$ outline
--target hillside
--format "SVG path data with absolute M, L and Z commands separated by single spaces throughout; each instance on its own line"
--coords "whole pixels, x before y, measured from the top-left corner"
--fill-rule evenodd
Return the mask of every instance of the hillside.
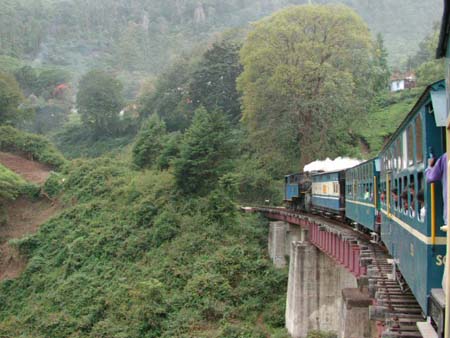
M 211 39 L 215 33 L 234 27 L 243 27 L 285 6 L 308 3 L 306 0 L 284 0 L 208 1 L 186 0 L 167 1 L 151 0 L 99 0 L 95 1 L 53 0 L 0 0 L 0 37 L 2 54 L 27 60 L 34 65 L 59 65 L 80 74 L 93 67 L 107 67 L 117 72 L 132 72 L 159 73 L 161 68 L 168 65 L 179 54 L 194 49 L 198 44 Z M 398 65 L 417 50 L 418 43 L 431 31 L 433 22 L 440 21 L 443 5 L 441 0 L 381 0 L 377 1 L 363 0 L 341 0 L 340 2 L 352 7 L 365 19 L 374 34 L 379 32 L 384 34 L 392 65 Z M 312 3 L 328 3 L 337 1 L 319 0 Z M 9 66 L 14 66 L 14 61 L 8 60 Z
M 213 197 L 184 199 L 174 193 L 174 181 L 171 173 L 151 171 L 140 172 L 132 171 L 128 164 L 117 159 L 100 159 L 91 161 L 76 161 L 64 175 L 66 180 L 62 187 L 67 207 L 62 214 L 42 226 L 36 234 L 14 242 L 19 251 L 28 261 L 26 269 L 19 278 L 0 284 L 0 336 L 11 337 L 247 337 L 263 338 L 269 333 L 275 337 L 284 338 L 284 304 L 287 280 L 285 271 L 274 271 L 266 255 L 267 226 L 261 226 L 262 220 L 225 211 L 222 201 Z

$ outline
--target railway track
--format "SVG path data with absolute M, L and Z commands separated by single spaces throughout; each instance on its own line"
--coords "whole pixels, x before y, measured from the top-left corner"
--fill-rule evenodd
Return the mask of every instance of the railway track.
M 326 254 L 345 267 L 358 278 L 358 284 L 361 290 L 369 294 L 373 302 L 369 309 L 370 319 L 376 322 L 378 337 L 383 338 L 392 338 L 396 337 L 409 338 L 422 337 L 417 327 L 417 322 L 423 322 L 425 319 L 421 308 L 408 286 L 404 281 L 400 273 L 395 267 L 394 261 L 382 243 L 372 241 L 369 234 L 359 231 L 345 222 L 315 214 L 304 213 L 281 208 L 259 207 L 247 207 L 242 209 L 246 212 L 258 212 L 271 219 L 281 220 L 309 229 L 309 241 Z

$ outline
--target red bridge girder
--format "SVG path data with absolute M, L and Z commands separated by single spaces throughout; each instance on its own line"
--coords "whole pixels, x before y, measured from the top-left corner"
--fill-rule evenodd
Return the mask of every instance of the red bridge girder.
M 326 225 L 317 223 L 311 220 L 307 217 L 299 217 L 299 215 L 290 213 L 286 210 L 270 210 L 264 211 L 263 207 L 257 210 L 262 213 L 269 219 L 284 221 L 291 224 L 295 224 L 309 230 L 309 241 L 321 251 L 332 259 L 338 264 L 344 267 L 357 278 L 367 275 L 367 267 L 360 262 L 361 247 L 355 237 L 349 236 L 347 231 L 340 231 L 335 227 L 332 228 Z

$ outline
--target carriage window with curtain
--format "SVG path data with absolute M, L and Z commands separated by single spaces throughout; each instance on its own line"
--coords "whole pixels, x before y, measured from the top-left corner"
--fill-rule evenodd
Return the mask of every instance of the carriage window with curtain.
M 415 122 L 416 142 L 416 153 L 417 163 L 419 163 L 423 162 L 423 146 L 422 127 L 422 119 L 420 115 L 416 118 Z
M 408 154 L 408 166 L 412 166 L 414 163 L 414 137 L 412 125 L 410 125 L 407 130 Z

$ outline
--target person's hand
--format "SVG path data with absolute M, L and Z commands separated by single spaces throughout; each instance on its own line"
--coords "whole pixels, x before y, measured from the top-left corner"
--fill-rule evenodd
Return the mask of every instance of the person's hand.
M 433 157 L 434 158 L 429 158 L 428 161 L 428 165 L 429 167 L 433 167 L 435 163 L 435 158 Z

